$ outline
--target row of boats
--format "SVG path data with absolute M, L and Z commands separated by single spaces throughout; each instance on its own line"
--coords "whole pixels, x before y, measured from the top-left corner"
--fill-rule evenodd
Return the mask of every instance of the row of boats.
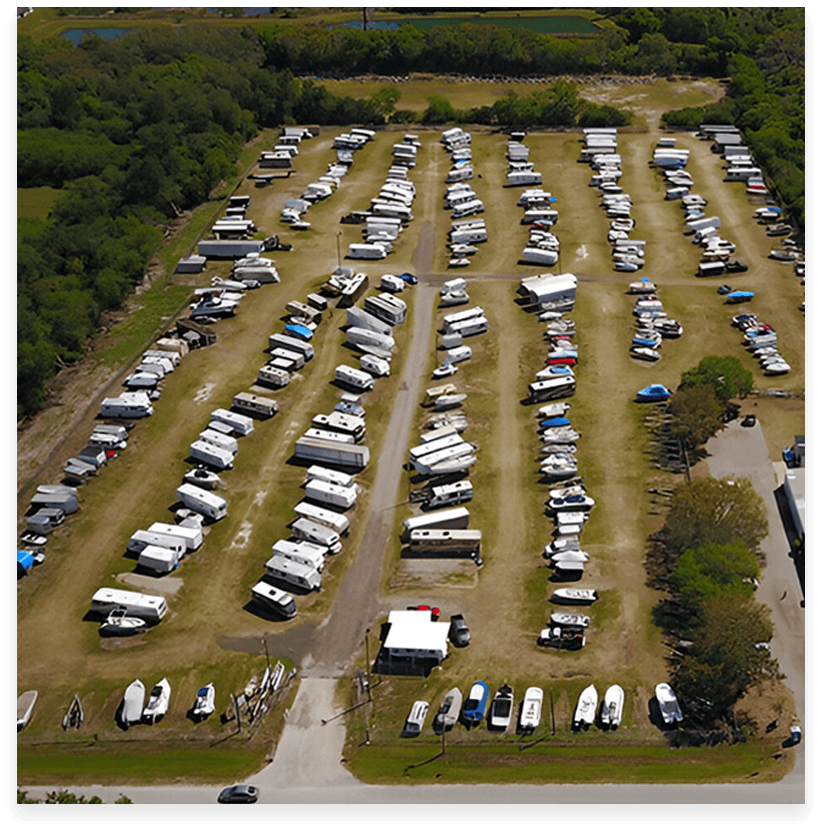
M 460 721 L 468 730 L 487 720 L 488 730 L 504 732 L 510 728 L 515 712 L 515 698 L 513 688 L 505 682 L 491 698 L 488 685 L 483 681 L 475 681 L 463 702 L 463 693 L 456 686 L 446 692 L 432 722 L 434 733 L 441 734 L 450 730 Z M 602 730 L 617 730 L 623 717 L 625 697 L 624 689 L 618 683 L 608 687 L 600 700 L 595 684 L 589 684 L 579 695 L 572 718 L 572 730 L 577 731 L 586 730 L 596 723 Z M 540 726 L 545 692 L 539 687 L 531 686 L 526 689 L 515 723 L 517 733 L 532 734 Z M 663 682 L 655 686 L 655 697 L 663 722 L 667 726 L 674 726 L 682 722 L 683 716 L 675 695 L 669 684 Z M 429 708 L 428 701 L 418 700 L 413 703 L 404 724 L 403 735 L 407 737 L 419 736 L 423 730 Z
M 778 347 L 777 333 L 768 323 L 759 321 L 755 314 L 741 314 L 733 317 L 733 322 L 743 333 L 745 346 L 758 361 L 765 375 L 780 375 L 788 373 L 791 367 L 779 352 Z
M 630 348 L 631 356 L 637 359 L 655 362 L 661 358 L 660 348 L 664 339 L 672 339 L 680 337 L 683 331 L 682 325 L 677 321 L 667 317 L 655 285 L 646 278 L 629 285 L 629 294 L 639 294 L 634 307 L 635 328 Z
M 488 685 L 483 681 L 476 681 L 471 687 L 464 701 L 462 691 L 457 686 L 446 692 L 431 725 L 435 733 L 441 734 L 452 729 L 458 722 L 462 722 L 468 729 L 478 726 L 487 718 L 488 728 L 501 733 L 509 729 L 515 710 L 515 699 L 512 687 L 503 683 L 491 700 Z M 540 725 L 544 694 L 541 688 L 533 686 L 526 689 L 516 722 L 518 732 L 525 734 L 531 733 Z M 420 700 L 414 702 L 405 721 L 403 735 L 409 737 L 419 735 L 422 731 L 429 707 L 428 701 Z

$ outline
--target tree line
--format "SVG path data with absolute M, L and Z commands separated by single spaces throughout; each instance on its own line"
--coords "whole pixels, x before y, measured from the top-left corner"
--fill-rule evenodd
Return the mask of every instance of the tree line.
M 88 339 L 98 330 L 103 312 L 118 307 L 142 278 L 147 262 L 160 240 L 157 224 L 204 201 L 214 186 L 232 172 L 241 146 L 261 128 L 289 123 L 370 124 L 420 119 L 417 113 L 395 109 L 400 93 L 387 86 L 365 100 L 333 95 L 309 75 L 381 73 L 396 74 L 412 71 L 527 74 L 663 73 L 673 71 L 718 74 L 737 66 L 732 93 L 752 103 L 750 121 L 739 126 L 752 130 L 758 158 L 780 182 L 780 193 L 790 206 L 804 204 L 804 164 L 796 154 L 804 147 L 802 95 L 796 92 L 784 114 L 792 129 L 786 140 L 771 96 L 759 103 L 758 71 L 785 92 L 804 70 L 791 61 L 803 41 L 801 9 L 604 9 L 602 34 L 591 37 L 554 37 L 527 30 L 480 25 L 439 26 L 426 33 L 406 24 L 393 31 L 285 24 L 220 28 L 203 23 L 177 28 L 137 28 L 114 40 L 86 36 L 77 47 L 60 37 L 39 44 L 24 36 L 17 41 L 18 188 L 48 186 L 62 190 L 60 199 L 48 219 L 18 221 L 18 416 L 34 414 L 45 399 L 47 382 L 59 366 L 81 358 Z M 456 111 L 443 95 L 431 95 L 422 123 L 465 122 L 515 126 L 622 126 L 628 119 L 621 111 L 579 99 L 576 84 L 561 79 L 526 96 L 511 93 L 491 105 Z
M 671 681 L 690 725 L 701 727 L 733 723 L 734 707 L 751 687 L 782 677 L 768 647 L 774 630 L 768 608 L 754 599 L 763 561 L 758 547 L 769 531 L 762 500 L 748 479 L 719 480 L 700 478 L 674 488 L 664 527 L 654 535 L 646 564 L 650 585 L 666 593 L 653 612 L 654 621 L 672 637 Z M 730 398 L 750 393 L 752 379 L 735 358 L 710 356 L 682 375 L 680 386 L 668 405 L 682 438 L 692 446 L 703 443 L 722 426 L 721 416 Z

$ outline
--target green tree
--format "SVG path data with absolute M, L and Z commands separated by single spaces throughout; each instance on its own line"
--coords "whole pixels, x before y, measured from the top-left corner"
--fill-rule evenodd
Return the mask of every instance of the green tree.
M 684 388 L 711 383 L 720 401 L 727 403 L 730 398 L 748 395 L 753 389 L 753 378 L 752 373 L 744 369 L 737 358 L 729 356 L 722 357 L 716 356 L 709 356 L 702 359 L 697 367 L 686 371 L 681 377 L 680 386 Z
M 703 444 L 723 427 L 722 418 L 725 408 L 719 399 L 712 384 L 704 383 L 693 386 L 682 387 L 675 392 L 668 401 L 668 411 L 671 416 L 669 431 L 671 437 L 683 441 L 688 449 L 693 449 Z
M 727 543 L 740 539 L 752 551 L 756 551 L 767 533 L 767 523 L 762 500 L 748 479 L 720 480 L 705 477 L 683 484 L 674 489 L 663 533 L 664 540 L 670 550 L 680 554 L 688 550 L 714 543 Z
M 390 86 L 381 87 L 381 88 L 370 96 L 369 101 L 375 111 L 382 121 L 388 121 L 394 112 L 395 105 L 401 97 L 401 93 L 396 87 Z

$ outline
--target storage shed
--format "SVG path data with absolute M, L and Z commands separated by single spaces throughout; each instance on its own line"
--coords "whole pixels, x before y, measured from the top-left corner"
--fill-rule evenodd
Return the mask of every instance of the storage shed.
M 379 671 L 400 674 L 428 674 L 433 667 L 442 663 L 448 652 L 448 636 L 450 623 L 433 621 L 430 610 L 396 610 L 389 613 L 388 628 L 378 660 Z

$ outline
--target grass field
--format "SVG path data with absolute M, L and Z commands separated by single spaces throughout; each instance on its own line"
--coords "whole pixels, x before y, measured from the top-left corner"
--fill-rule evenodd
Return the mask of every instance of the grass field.
M 671 753 L 647 716 L 653 685 L 667 673 L 664 646 L 648 615 L 657 595 L 644 585 L 644 540 L 661 522 L 645 490 L 662 475 L 648 467 L 641 408 L 630 402 L 636 390 L 653 380 L 675 386 L 680 374 L 707 353 L 736 355 L 765 384 L 729 322 L 731 312 L 714 292 L 719 281 L 694 278 L 697 252 L 681 231 L 679 205 L 664 202 L 660 179 L 646 164 L 656 137 L 653 131 L 621 137 L 625 188 L 633 195 L 639 235 L 649 243 L 646 272 L 685 328 L 683 338 L 665 344 L 659 365 L 637 364 L 628 357 L 633 301 L 625 293 L 628 276 L 611 272 L 606 220 L 584 166 L 576 164 L 578 134 L 529 135 L 530 154 L 559 203 L 562 270 L 576 273 L 581 283 L 574 316 L 582 361 L 571 410 L 585 482 L 597 502 L 585 539 L 592 560 L 584 581 L 601 589 L 588 645 L 579 654 L 555 653 L 536 646 L 552 585 L 540 554 L 552 527 L 543 511 L 548 487 L 537 483 L 538 442 L 530 409 L 520 403 L 545 351 L 541 324 L 514 303 L 516 285 L 535 268 L 516 264 L 528 230 L 518 224 L 517 191 L 503 188 L 505 135 L 476 132 L 472 148 L 490 236 L 467 273 L 472 304 L 486 308 L 491 331 L 470 341 L 475 356 L 454 377 L 468 392 L 469 439 L 479 445 L 472 513 L 484 534 L 482 570 L 401 561 L 396 536 L 386 542 L 381 601 L 388 608 L 432 600 L 446 612 L 463 611 L 472 629 L 472 646 L 452 653 L 444 669 L 427 679 L 387 677 L 375 688 L 373 745 L 355 751 L 362 724 L 352 719 L 347 756 L 363 779 L 400 781 L 403 768 L 438 752 L 438 740 L 398 745 L 398 727 L 415 697 L 436 701 L 446 689 L 484 677 L 493 691 L 506 679 L 519 692 L 536 682 L 552 693 L 558 733 L 522 754 L 515 740 L 478 732 L 449 736 L 448 766 L 435 762 L 408 772 L 413 782 L 438 772 L 456 781 L 537 781 L 561 777 L 560 754 L 599 760 L 589 769 L 576 765 L 566 781 L 735 781 L 755 768 L 764 777 L 781 777 L 785 762 L 772 759 L 765 744 Z M 359 234 L 358 227 L 337 224 L 341 214 L 368 206 L 390 162 L 392 132 L 363 148 L 338 193 L 310 209 L 311 230 L 298 233 L 278 224 L 279 209 L 326 169 L 333 133 L 326 132 L 301 147 L 293 178 L 258 191 L 245 180 L 237 192 L 252 194 L 250 216 L 260 228 L 294 243 L 294 252 L 275 255 L 282 282 L 249 294 L 236 317 L 216 324 L 218 344 L 189 354 L 166 382 L 154 416 L 134 428 L 123 456 L 80 490 L 82 509 L 51 535 L 47 561 L 17 585 L 17 690 L 40 689 L 34 721 L 18 738 L 20 783 L 53 775 L 70 782 L 69 745 L 78 740 L 59 731 L 59 721 L 75 691 L 86 697 L 88 724 L 79 735 L 98 734 L 97 761 L 75 767 L 75 781 L 96 781 L 111 754 L 140 758 L 148 749 L 131 741 L 150 729 L 203 752 L 201 777 L 208 780 L 225 751 L 227 770 L 245 773 L 271 749 L 269 744 L 208 746 L 234 729 L 213 718 L 194 728 L 183 715 L 199 685 L 218 678 L 218 713 L 262 666 L 262 638 L 326 618 L 343 575 L 354 561 L 368 515 L 374 465 L 357 478 L 364 490 L 352 517 L 352 535 L 326 569 L 321 594 L 295 594 L 300 614 L 292 624 L 261 618 L 248 606 L 249 588 L 261 576 L 271 543 L 286 532 L 305 471 L 287 463 L 295 437 L 308 427 L 312 414 L 330 410 L 340 391 L 328 383 L 338 363 L 356 363 L 343 341 L 344 310 L 328 311 L 317 332 L 317 356 L 282 390 L 270 394 L 280 402 L 280 412 L 241 441 L 235 469 L 225 474 L 230 515 L 210 529 L 203 547 L 163 582 L 133 575 L 134 561 L 122 554 L 133 531 L 153 521 L 167 521 L 192 438 L 206 425 L 209 412 L 252 386 L 271 332 L 280 330 L 286 302 L 316 290 Z M 804 329 L 798 306 L 803 291 L 791 272 L 767 259 L 768 244 L 741 186 L 721 184 L 717 159 L 693 138 L 682 135 L 677 144 L 693 148 L 690 170 L 751 268 L 743 282 L 758 291 L 751 308 L 767 314 L 794 360 L 794 371 L 778 385 L 797 393 L 804 389 Z M 422 228 L 430 222 L 436 235 L 432 282 L 447 278 L 445 236 L 450 219 L 441 202 L 447 160 L 434 133 L 423 133 L 413 221 L 385 264 L 356 264 L 376 283 L 383 271 L 411 269 Z M 153 586 L 169 594 L 170 615 L 156 630 L 120 644 L 99 640 L 96 623 L 84 620 L 90 596 L 99 585 Z M 172 681 L 176 714 L 161 725 L 120 735 L 112 718 L 127 683 L 140 676 L 147 685 L 163 673 Z M 571 736 L 567 729 L 576 694 L 592 680 L 625 685 L 625 731 Z M 398 385 L 415 315 L 428 314 L 407 290 L 412 318 L 398 332 L 396 367 L 367 400 L 369 444 L 376 460 Z M 804 410 L 799 399 L 758 399 L 758 413 L 771 448 L 780 449 L 802 425 Z M 159 281 L 139 297 L 147 319 L 157 326 L 191 291 L 176 275 L 173 286 Z M 94 407 L 46 466 L 40 482 L 58 481 L 63 461 L 82 447 L 94 421 Z M 152 328 L 133 330 L 126 320 L 111 333 L 111 365 L 124 361 Z M 211 263 L 191 284 L 228 274 L 227 263 Z M 190 230 L 164 262 L 167 268 L 194 238 Z M 17 505 L 20 524 L 32 489 L 24 487 Z M 269 716 L 264 729 L 277 733 L 279 710 Z M 400 505 L 394 516 L 394 527 L 411 511 Z M 217 203 L 196 214 L 203 226 Z M 513 760 L 540 754 L 536 767 Z M 127 762 L 137 782 L 140 765 Z M 786 302 L 772 303 L 775 290 Z
M 46 186 L 34 188 L 17 188 L 17 217 L 36 219 L 45 219 L 56 203 L 60 195 L 60 190 Z

